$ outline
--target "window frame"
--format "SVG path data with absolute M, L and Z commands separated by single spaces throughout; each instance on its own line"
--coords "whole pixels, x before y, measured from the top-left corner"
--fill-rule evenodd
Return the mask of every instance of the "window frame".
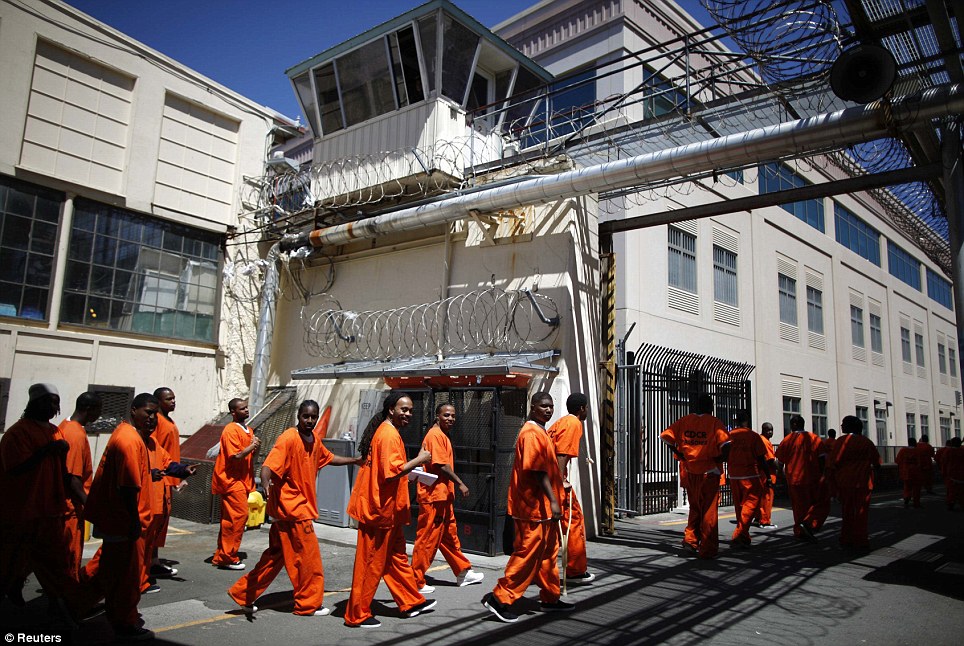
M 822 291 L 809 285 L 806 288 L 807 298 L 808 330 L 813 333 L 823 335 L 824 331 L 823 309 L 822 302 Z M 814 325 L 814 321 L 818 321 L 818 325 Z M 813 294 L 815 298 L 810 298 Z
M 738 256 L 735 252 L 714 244 L 713 249 L 714 275 L 714 301 L 735 307 L 739 307 Z
M 852 345 L 859 348 L 865 348 L 865 340 L 863 318 L 863 309 L 854 305 L 850 305 L 850 312 Z
M 682 229 L 669 225 L 667 229 L 668 267 L 668 274 L 667 283 L 671 287 L 694 294 L 698 294 L 697 236 Z M 686 272 L 687 268 L 691 268 L 691 280 L 687 280 L 688 276 Z M 689 244 L 683 244 L 692 242 L 692 249 L 688 248 Z M 674 235 L 678 236 L 678 241 L 673 239 Z
M 780 318 L 780 322 L 797 327 L 798 322 L 796 287 L 797 282 L 796 279 L 778 271 L 778 309 Z

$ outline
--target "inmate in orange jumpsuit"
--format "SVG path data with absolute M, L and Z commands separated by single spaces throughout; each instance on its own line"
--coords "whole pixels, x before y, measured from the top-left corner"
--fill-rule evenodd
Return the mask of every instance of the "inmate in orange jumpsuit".
M 562 513 L 562 534 L 568 534 L 566 577 L 580 576 L 587 571 L 587 555 L 584 518 L 581 506 L 574 490 L 570 488 L 559 501 Z M 580 443 L 583 431 L 583 423 L 576 415 L 568 414 L 556 421 L 548 430 L 554 444 L 556 454 L 566 456 L 573 460 L 578 459 Z
M 825 521 L 830 512 L 830 500 L 837 498 L 837 493 L 833 477 L 828 477 L 825 473 L 825 477 L 821 481 L 821 486 L 819 492 L 819 500 L 826 505 L 826 513 L 822 516 Z M 840 441 L 840 438 L 828 438 L 823 438 L 823 444 L 822 451 L 828 460 L 833 453 L 836 443 Z
M 749 545 L 751 541 L 749 533 L 750 523 L 758 511 L 764 488 L 764 479 L 766 475 L 760 471 L 759 462 L 765 458 L 766 452 L 762 437 L 749 428 L 741 427 L 732 430 L 729 435 L 730 449 L 728 460 L 728 474 L 732 493 L 737 525 L 731 537 L 734 543 Z
M 689 414 L 679 419 L 661 433 L 661 439 L 674 446 L 684 457 L 683 465 L 686 470 L 685 486 L 690 509 L 683 543 L 697 552 L 700 558 L 715 558 L 718 553 L 718 513 L 719 487 L 722 462 L 722 447 L 729 442 L 725 427 L 719 419 L 709 414 Z
M 879 453 L 871 440 L 862 435 L 850 433 L 836 439 L 834 450 L 828 460 L 828 467 L 831 471 L 837 493 L 841 503 L 842 524 L 839 542 L 842 547 L 869 548 L 868 527 L 868 514 L 873 486 L 873 467 L 880 465 Z
M 254 490 L 253 468 L 255 456 L 253 451 L 238 459 L 231 458 L 250 446 L 253 435 L 252 429 L 236 422 L 232 422 L 225 426 L 220 439 L 220 450 L 215 463 L 211 484 L 212 492 L 221 496 L 221 519 L 217 547 L 212 559 L 213 565 L 230 565 L 240 561 L 238 555 L 248 515 L 247 501 L 249 493 Z
M 102 547 L 85 567 L 84 577 L 88 590 L 85 601 L 88 605 L 104 597 L 108 621 L 115 627 L 139 627 L 140 617 L 137 608 L 141 595 L 141 580 L 143 564 L 143 539 L 152 522 L 152 485 L 150 473 L 148 449 L 139 432 L 127 422 L 122 422 L 113 432 L 102 456 L 92 483 L 85 510 L 86 519 L 94 525 L 94 535 L 104 538 Z M 137 518 L 131 518 L 121 490 L 136 490 Z M 131 539 L 132 525 L 139 524 L 140 538 Z
M 268 587 L 284 566 L 294 588 L 294 615 L 312 615 L 324 605 L 324 572 L 317 538 L 314 532 L 313 521 L 318 516 L 316 490 L 317 472 L 332 461 L 334 455 L 322 444 L 322 436 L 316 431 L 312 433 L 314 440 L 309 451 L 296 428 L 288 429 L 281 435 L 268 455 L 263 465 L 272 471 L 272 486 L 267 505 L 267 513 L 276 520 L 270 526 L 269 545 L 254 568 L 239 579 L 227 593 L 239 605 L 250 606 Z
M 173 462 L 180 462 L 180 439 L 179 430 L 175 422 L 162 412 L 158 412 L 157 417 L 157 426 L 152 436 L 159 446 L 165 450 Z M 180 483 L 180 479 L 172 477 L 166 477 L 158 485 L 163 484 L 164 495 L 163 500 L 164 507 L 153 548 L 165 547 L 171 509 L 171 489 Z M 152 559 L 152 553 L 148 553 L 148 559 Z
M 78 422 L 66 418 L 59 426 L 60 432 L 70 446 L 66 460 L 66 466 L 68 474 L 76 477 L 82 482 L 85 493 L 89 493 L 93 475 L 92 460 L 88 438 L 84 427 Z M 85 521 L 82 507 L 76 506 L 73 500 L 68 494 L 67 499 L 68 510 L 65 517 L 64 528 L 65 541 L 69 548 L 70 570 L 75 579 L 79 580 L 82 559 Z
M 906 506 L 912 498 L 914 507 L 921 507 L 920 501 L 922 481 L 919 461 L 920 455 L 915 447 L 903 447 L 897 454 L 895 460 L 897 464 L 899 477 L 903 483 L 903 498 Z
M 934 476 L 934 463 L 935 449 L 927 442 L 923 441 L 919 441 L 916 446 L 918 453 L 918 460 L 921 477 L 922 488 L 928 493 L 932 493 Z
M 46 593 L 59 597 L 72 597 L 77 579 L 72 576 L 70 551 L 63 528 L 67 509 L 66 479 L 67 475 L 65 453 L 51 452 L 45 455 L 35 467 L 17 476 L 9 472 L 27 461 L 40 449 L 53 441 L 64 440 L 60 430 L 50 422 L 21 418 L 0 437 L 0 470 L 4 487 L 3 520 L 0 547 L 0 592 L 21 588 L 26 574 L 33 570 Z
M 541 603 L 554 604 L 560 600 L 560 580 L 557 561 L 559 546 L 558 524 L 553 521 L 550 500 L 542 486 L 542 472 L 547 474 L 557 501 L 563 500 L 563 484 L 554 445 L 547 431 L 539 424 L 530 420 L 524 424 L 516 440 L 514 460 L 508 492 L 508 512 L 514 521 L 515 533 L 513 551 L 505 568 L 504 576 L 500 578 L 492 593 L 496 600 L 503 604 L 511 604 L 523 596 L 529 585 L 534 581 L 540 588 Z
M 777 480 L 777 476 L 775 471 L 771 471 L 770 480 L 770 486 L 765 488 L 761 497 L 761 501 L 754 519 L 762 525 L 767 526 L 772 524 L 771 518 L 774 496 L 774 490 Z M 765 459 L 768 463 L 776 458 L 772 444 L 769 439 L 762 435 L 760 436 L 766 450 Z
M 948 508 L 953 510 L 955 503 L 960 504 L 964 507 L 964 448 L 957 446 L 946 446 L 941 459 L 942 475 L 946 490 L 946 500 Z
M 433 454 L 430 462 L 424 469 L 437 475 L 438 479 L 430 484 L 417 483 L 417 499 L 420 506 L 416 538 L 411 561 L 418 589 L 426 585 L 424 575 L 435 557 L 436 551 L 440 550 L 455 575 L 471 568 L 471 563 L 462 552 L 457 532 L 457 524 L 454 517 L 455 484 L 439 469 L 440 465 L 447 465 L 451 468 L 455 464 L 450 440 L 436 423 L 428 432 L 423 440 L 422 448 Z
M 137 541 L 136 548 L 141 566 L 141 589 L 142 593 L 150 587 L 149 572 L 154 549 L 162 538 L 161 532 L 166 530 L 167 519 L 165 514 L 169 509 L 169 494 L 170 488 L 166 484 L 167 476 L 161 476 L 160 480 L 155 481 L 152 476 L 151 491 L 151 521 L 147 529 Z M 150 470 L 165 471 L 173 461 L 168 453 L 155 439 L 153 435 L 144 440 L 148 450 L 149 466 Z M 158 414 L 158 420 L 162 415 Z
M 426 601 L 415 582 L 415 574 L 407 559 L 402 527 L 410 522 L 410 502 L 407 478 L 398 477 L 407 461 L 404 445 L 398 432 L 390 420 L 384 420 L 375 431 L 366 461 L 358 471 L 347 511 L 359 523 L 351 592 L 345 615 L 345 624 L 355 626 L 373 616 L 370 605 L 382 577 L 402 614 Z
M 820 457 L 824 456 L 822 440 L 816 434 L 805 431 L 792 431 L 779 445 L 774 456 L 783 464 L 792 506 L 794 522 L 794 535 L 801 538 L 804 534 L 800 524 L 806 525 L 811 531 L 815 531 L 823 522 L 827 516 L 821 517 L 822 511 L 819 496 L 820 481 L 822 476 L 821 470 Z

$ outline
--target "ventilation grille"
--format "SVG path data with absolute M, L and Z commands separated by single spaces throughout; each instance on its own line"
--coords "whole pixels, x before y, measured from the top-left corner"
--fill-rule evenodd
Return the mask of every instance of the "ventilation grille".
M 668 307 L 696 315 L 699 315 L 699 297 L 695 294 L 687 291 L 672 287 L 668 287 Z

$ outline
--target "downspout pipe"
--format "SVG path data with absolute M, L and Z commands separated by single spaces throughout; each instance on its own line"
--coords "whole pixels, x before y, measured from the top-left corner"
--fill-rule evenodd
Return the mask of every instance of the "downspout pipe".
M 706 171 L 710 169 L 764 162 L 802 152 L 839 148 L 892 135 L 896 131 L 924 123 L 931 119 L 964 112 L 964 85 L 952 84 L 926 90 L 922 93 L 896 99 L 888 103 L 878 102 L 717 138 L 576 170 L 497 187 L 351 222 L 319 229 L 282 243 L 285 250 L 306 246 L 321 247 L 374 238 L 387 233 L 414 229 L 465 219 L 473 212 L 486 213 L 527 205 L 548 203 L 564 198 L 620 189 Z
M 249 398 L 249 406 L 252 418 L 263 408 L 265 400 L 273 334 L 275 325 L 277 295 L 280 277 L 279 260 L 282 243 L 277 241 L 269 250 L 266 256 L 267 266 L 262 293 Z

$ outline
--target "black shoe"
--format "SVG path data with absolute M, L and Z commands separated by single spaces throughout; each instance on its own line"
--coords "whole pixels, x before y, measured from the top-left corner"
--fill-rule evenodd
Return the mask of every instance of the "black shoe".
M 541 602 L 540 607 L 542 611 L 553 612 L 572 612 L 575 608 L 575 604 L 564 601 L 560 599 L 552 603 Z
M 178 573 L 178 569 L 161 564 L 156 564 L 151 566 L 149 573 L 151 577 L 160 578 L 169 578 L 174 576 Z
M 595 575 L 587 571 L 583 573 L 578 575 L 567 575 L 565 580 L 569 583 L 576 584 L 588 584 L 595 580 Z
M 483 606 L 495 615 L 501 621 L 508 623 L 513 623 L 519 620 L 519 616 L 510 610 L 509 606 L 498 601 L 491 592 L 483 597 L 482 602 Z
M 801 531 L 800 539 L 805 541 L 814 543 L 817 542 L 817 538 L 814 533 L 813 529 L 808 525 L 802 522 L 798 525 Z
M 345 626 L 355 628 L 353 627 L 370 628 L 377 628 L 381 626 L 381 622 L 374 617 L 370 617 L 357 624 L 350 624 L 345 621 Z
M 438 601 L 432 598 L 431 600 L 427 600 L 420 604 L 401 614 L 405 618 L 413 618 L 426 611 L 434 608 Z

